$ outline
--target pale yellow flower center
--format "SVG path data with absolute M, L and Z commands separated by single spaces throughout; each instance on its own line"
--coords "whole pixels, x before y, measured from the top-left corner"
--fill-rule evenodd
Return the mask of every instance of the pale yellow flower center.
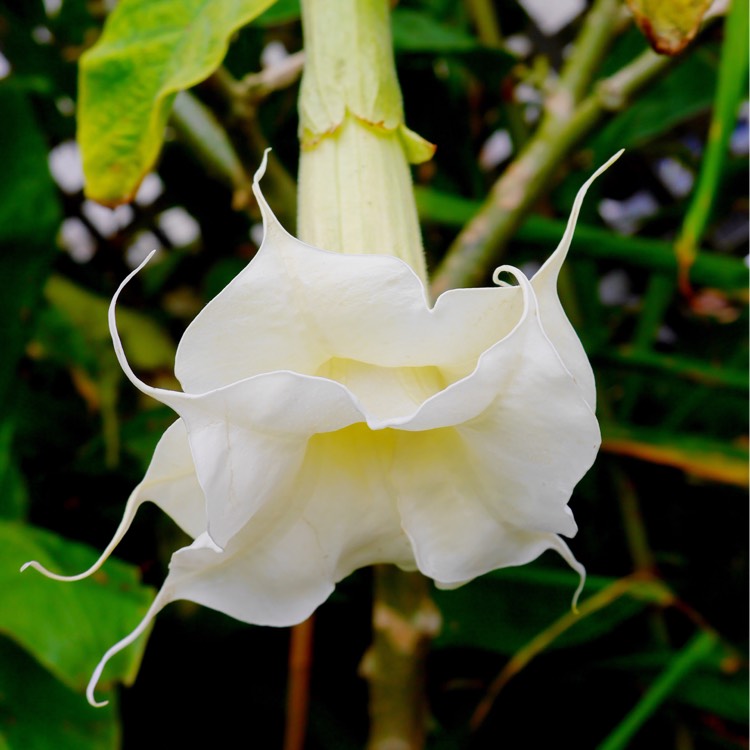
M 443 371 L 438 366 L 408 367 L 385 367 L 355 360 L 333 357 L 318 368 L 315 375 L 333 380 L 346 386 L 359 400 L 367 413 L 380 419 L 385 419 L 411 414 L 427 399 L 445 389 L 450 383 Z

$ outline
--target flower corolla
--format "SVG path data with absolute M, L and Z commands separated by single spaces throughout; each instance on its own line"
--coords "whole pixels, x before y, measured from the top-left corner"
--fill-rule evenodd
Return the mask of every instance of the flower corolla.
M 195 540 L 173 554 L 165 583 L 138 629 L 107 651 L 92 677 L 87 696 L 95 706 L 93 690 L 108 658 L 140 636 L 160 608 L 179 598 L 199 603 L 249 623 L 285 626 L 303 621 L 330 595 L 336 582 L 362 566 L 383 562 L 422 572 L 442 587 L 454 587 L 494 569 L 527 563 L 552 548 L 583 576 L 583 570 L 559 535 L 574 536 L 577 527 L 567 504 L 573 488 L 592 464 L 600 443 L 593 376 L 587 357 L 558 300 L 556 285 L 585 191 L 604 166 L 580 190 L 560 245 L 531 280 L 511 265 L 498 268 L 518 283 L 445 292 L 431 306 L 424 284 L 406 263 L 392 256 L 334 254 L 298 241 L 281 227 L 259 189 L 265 161 L 253 181 L 266 232 L 256 257 L 191 323 L 178 346 L 175 368 L 183 392 L 154 388 L 140 380 L 129 366 L 115 325 L 115 305 L 121 289 L 140 268 L 128 275 L 111 302 L 109 321 L 117 357 L 127 377 L 137 388 L 172 408 L 180 416 L 160 439 L 144 481 L 132 493 L 116 535 L 95 566 L 78 576 L 62 577 L 30 564 L 59 580 L 75 580 L 95 572 L 123 536 L 141 502 L 153 501 Z

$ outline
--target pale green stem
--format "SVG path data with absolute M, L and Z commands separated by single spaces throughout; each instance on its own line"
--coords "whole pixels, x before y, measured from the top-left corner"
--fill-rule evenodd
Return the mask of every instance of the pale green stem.
M 405 136 L 402 105 L 393 56 L 388 4 L 386 0 L 351 0 L 343 5 L 339 0 L 303 0 L 302 15 L 306 58 L 299 100 L 301 151 L 298 180 L 298 234 L 304 241 L 327 250 L 355 254 L 371 253 L 393 255 L 407 262 L 426 284 L 426 269 L 408 159 L 410 139 Z
M 565 91 L 572 104 L 577 103 L 586 93 L 618 29 L 622 25 L 620 13 L 622 6 L 621 0 L 597 0 L 586 15 L 580 32 L 560 76 L 560 89 Z
M 690 268 L 695 259 L 698 247 L 709 220 L 728 151 L 729 141 L 736 122 L 738 108 L 747 91 L 748 46 L 747 41 L 748 17 L 748 0 L 733 0 L 730 10 L 725 22 L 725 39 L 723 45 L 716 94 L 705 154 L 687 213 L 675 246 L 675 252 L 680 264 L 679 282 L 683 293 L 690 294 L 690 285 L 688 279 Z

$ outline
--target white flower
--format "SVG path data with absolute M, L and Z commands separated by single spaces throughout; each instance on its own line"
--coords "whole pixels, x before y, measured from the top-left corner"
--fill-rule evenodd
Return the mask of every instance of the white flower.
M 140 627 L 106 653 L 89 684 L 89 701 L 106 660 L 141 634 L 158 611 L 171 600 L 188 599 L 250 623 L 284 626 L 301 622 L 330 595 L 336 582 L 361 566 L 388 562 L 420 571 L 443 587 L 455 587 L 493 569 L 527 563 L 549 548 L 558 551 L 583 577 L 583 571 L 559 535 L 574 536 L 577 528 L 567 504 L 574 487 L 593 462 L 600 443 L 593 374 L 580 343 L 564 313 L 556 293 L 557 275 L 567 252 L 585 190 L 606 165 L 580 189 L 562 243 L 531 281 L 510 265 L 497 269 L 516 278 L 517 286 L 449 290 L 431 308 L 423 284 L 407 264 L 391 256 L 334 254 L 302 243 L 283 231 L 257 186 L 265 165 L 256 174 L 254 189 L 263 213 L 265 237 L 257 256 L 193 321 L 179 345 L 175 369 L 184 393 L 154 388 L 139 380 L 127 362 L 115 325 L 115 305 L 120 291 L 138 269 L 123 282 L 110 306 L 110 327 L 118 359 L 132 384 L 175 410 L 180 418 L 163 434 L 145 478 L 132 494 L 116 536 L 95 566 L 79 576 L 57 579 L 76 580 L 94 572 L 124 535 L 138 506 L 149 499 L 171 516 L 196 541 L 173 554 L 167 579 Z

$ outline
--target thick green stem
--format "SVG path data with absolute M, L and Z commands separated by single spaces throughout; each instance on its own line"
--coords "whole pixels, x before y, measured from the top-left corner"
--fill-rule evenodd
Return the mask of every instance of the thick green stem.
M 439 629 L 440 616 L 430 597 L 428 580 L 419 573 L 407 573 L 392 566 L 377 566 L 375 570 L 375 600 L 373 614 L 373 642 L 361 665 L 361 673 L 368 680 L 370 688 L 370 710 L 371 726 L 367 750 L 418 750 L 423 747 L 426 733 L 427 708 L 425 690 L 424 664 L 430 642 Z

